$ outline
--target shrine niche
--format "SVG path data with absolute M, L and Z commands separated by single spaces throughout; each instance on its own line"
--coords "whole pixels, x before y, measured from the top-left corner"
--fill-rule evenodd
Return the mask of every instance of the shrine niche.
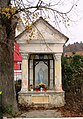
M 30 32 L 26 32 L 28 31 L 26 30 L 18 36 L 16 38 L 17 43 L 20 45 L 20 52 L 22 56 L 22 87 L 20 92 L 19 93 L 19 102 L 20 104 L 24 104 L 38 106 L 38 105 L 49 106 L 49 105 L 55 107 L 63 106 L 65 103 L 64 95 L 65 96 L 63 89 L 62 91 L 62 82 L 61 63 L 61 58 L 63 51 L 63 47 L 66 42 L 67 42 L 68 38 L 60 32 L 53 27 L 47 22 L 42 18 L 39 18 L 32 26 L 33 36 L 31 40 L 29 40 Z
M 29 62 L 29 76 L 28 80 L 29 84 L 28 82 L 29 87 L 28 85 L 29 88 L 29 90 L 31 85 L 33 85 L 33 90 L 35 90 L 39 85 L 40 84 L 45 84 L 46 86 L 46 90 L 50 89 L 51 90 L 55 89 L 54 88 L 54 69 L 53 71 L 54 67 L 54 63 L 53 56 L 52 54 L 32 54 L 34 55 L 30 55 Z

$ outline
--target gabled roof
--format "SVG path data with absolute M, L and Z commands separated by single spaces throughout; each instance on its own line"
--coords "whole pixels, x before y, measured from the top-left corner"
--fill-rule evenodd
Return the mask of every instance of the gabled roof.
M 56 29 L 54 28 L 56 27 L 54 27 L 50 24 L 44 19 L 41 17 L 34 22 L 35 25 L 38 21 L 42 20 L 43 21 L 54 30 L 56 31 L 68 40 L 69 38 L 62 33 Z
M 54 27 L 41 17 L 35 21 L 32 25 L 33 26 L 35 26 L 38 22 L 42 21 L 43 22 L 54 31 L 55 31 L 59 34 L 66 39 L 66 42 L 70 39 L 62 33 L 56 29 Z M 28 30 L 26 29 L 16 37 L 15 40 L 19 40 L 19 38 L 20 38 L 27 32 L 28 34 Z

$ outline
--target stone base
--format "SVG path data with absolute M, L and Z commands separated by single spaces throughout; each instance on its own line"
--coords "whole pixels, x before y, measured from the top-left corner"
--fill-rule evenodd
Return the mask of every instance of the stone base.
M 47 107 L 59 107 L 64 106 L 65 102 L 64 97 L 64 91 L 62 92 L 49 91 L 45 92 L 42 92 L 38 91 L 40 92 L 31 91 L 33 92 L 29 91 L 25 92 L 24 91 L 20 91 L 19 94 L 18 101 L 19 99 L 19 104 L 23 105 L 24 107 L 24 105 L 28 106 L 39 107 L 43 106 L 44 108 L 44 106 Z

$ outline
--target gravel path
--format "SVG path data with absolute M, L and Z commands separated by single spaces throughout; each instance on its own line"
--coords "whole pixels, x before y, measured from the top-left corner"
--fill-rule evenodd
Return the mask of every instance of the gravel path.
M 56 110 L 33 110 L 31 111 L 23 114 L 19 117 L 26 118 L 58 118 L 62 117 L 61 114 L 62 113 Z

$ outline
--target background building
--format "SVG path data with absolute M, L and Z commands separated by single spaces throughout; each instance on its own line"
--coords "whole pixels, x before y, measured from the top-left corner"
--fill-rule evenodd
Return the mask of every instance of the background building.
M 80 43 L 77 42 L 73 44 L 69 44 L 68 46 L 64 46 L 63 50 L 64 52 L 63 51 L 64 55 L 64 56 L 69 57 L 73 55 L 83 55 L 83 43 L 82 42 Z
M 21 65 L 22 59 L 21 55 L 19 51 L 19 46 L 15 41 L 14 46 L 14 80 L 18 80 L 21 79 L 21 73 L 22 73 L 21 69 Z

